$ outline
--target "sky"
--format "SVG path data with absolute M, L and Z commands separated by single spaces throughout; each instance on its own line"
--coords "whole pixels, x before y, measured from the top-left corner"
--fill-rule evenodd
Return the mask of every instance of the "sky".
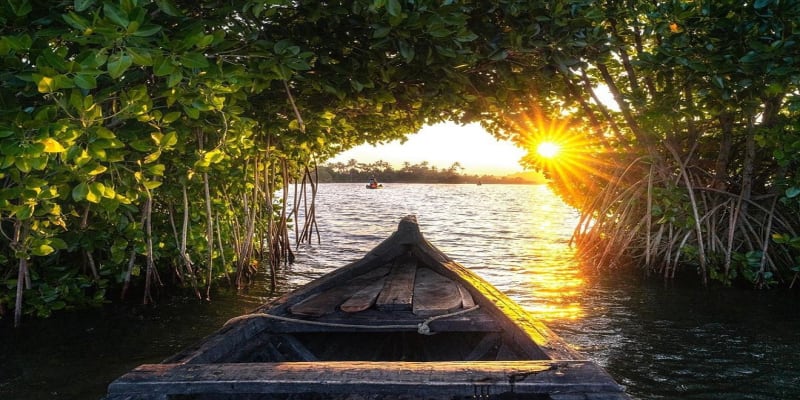
M 507 141 L 500 141 L 487 132 L 478 124 L 460 125 L 448 122 L 423 127 L 419 132 L 409 135 L 407 141 L 401 145 L 399 140 L 382 145 L 374 146 L 367 144 L 356 147 L 340 154 L 328 162 L 332 163 L 339 162 L 347 163 L 351 158 L 363 163 L 370 163 L 381 160 L 388 162 L 395 168 L 401 168 L 405 161 L 415 165 L 427 160 L 430 165 L 439 168 L 449 168 L 454 162 L 459 162 L 464 169 L 462 173 L 468 175 L 508 175 L 524 171 L 518 162 L 526 152 Z

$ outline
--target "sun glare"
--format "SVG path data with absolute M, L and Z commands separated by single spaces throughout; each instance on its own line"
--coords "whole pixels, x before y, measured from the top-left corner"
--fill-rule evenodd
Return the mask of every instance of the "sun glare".
M 560 146 L 556 143 L 546 141 L 539 144 L 537 148 L 537 152 L 541 157 L 548 158 L 553 158 L 557 156 L 560 150 Z
M 584 195 L 580 188 L 591 183 L 592 179 L 598 178 L 603 179 L 608 178 L 605 171 L 610 167 L 599 156 L 604 150 L 604 146 L 594 138 L 597 133 L 585 132 L 586 129 L 593 129 L 582 124 L 579 118 L 574 118 L 566 113 L 547 115 L 541 109 L 532 106 L 529 111 L 521 113 L 512 120 L 508 121 L 518 134 L 514 140 L 527 150 L 521 162 L 526 167 L 542 172 L 550 179 L 557 182 L 567 192 L 566 196 L 578 199 Z

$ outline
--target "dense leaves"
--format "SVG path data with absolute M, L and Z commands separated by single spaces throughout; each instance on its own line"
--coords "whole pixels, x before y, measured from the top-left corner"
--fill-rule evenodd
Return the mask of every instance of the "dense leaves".
M 199 289 L 231 273 L 237 286 L 245 283 L 260 257 L 275 269 L 275 260 L 291 258 L 286 229 L 290 219 L 286 199 L 272 196 L 289 182 L 308 176 L 308 167 L 356 144 L 390 141 L 417 130 L 424 124 L 447 120 L 481 120 L 502 108 L 520 81 L 507 59 L 510 44 L 542 29 L 531 25 L 530 13 L 518 2 L 400 1 L 200 1 L 90 0 L 58 1 L 17 0 L 0 2 L 0 242 L 1 312 L 14 311 L 16 322 L 24 313 L 45 315 L 54 310 L 104 302 L 113 291 L 128 297 L 135 288 L 145 303 L 152 301 L 155 288 L 171 283 Z M 543 14 L 548 5 L 531 6 Z
M 520 143 L 530 143 L 545 137 L 560 139 L 567 150 L 561 160 L 549 161 L 528 157 L 530 164 L 548 171 L 560 195 L 584 211 L 584 220 L 577 232 L 581 253 L 599 265 L 634 263 L 670 278 L 686 266 L 705 282 L 710 278 L 727 284 L 744 281 L 755 287 L 768 287 L 780 282 L 792 283 L 797 273 L 798 154 L 797 150 L 799 66 L 798 50 L 800 6 L 797 2 L 712 0 L 699 2 L 674 1 L 652 2 L 620 1 L 570 2 L 570 8 L 554 6 L 543 42 L 554 43 L 546 52 L 554 78 L 537 84 L 530 103 L 539 110 L 511 109 L 506 125 Z M 541 54 L 519 62 L 533 74 L 541 66 Z
M 308 177 L 309 167 L 357 144 L 392 141 L 417 130 L 424 123 L 481 121 L 496 134 L 528 145 L 557 131 L 572 143 L 573 163 L 568 166 L 531 164 L 548 170 L 559 193 L 587 212 L 584 247 L 607 243 L 597 250 L 602 263 L 627 256 L 671 276 L 678 262 L 697 265 L 702 277 L 731 282 L 738 274 L 762 287 L 790 277 L 796 246 L 796 214 L 800 180 L 797 173 L 797 26 L 800 6 L 793 2 L 675 1 L 503 1 L 363 0 L 319 1 L 11 0 L 0 3 L 0 279 L 0 311 L 47 315 L 50 311 L 106 301 L 108 293 L 136 288 L 146 303 L 153 300 L 152 290 L 167 283 L 199 288 L 231 273 L 241 286 L 261 257 L 274 260 L 291 258 L 286 230 L 291 217 L 286 199 L 272 196 L 290 182 Z M 615 100 L 609 107 L 596 93 L 606 87 Z

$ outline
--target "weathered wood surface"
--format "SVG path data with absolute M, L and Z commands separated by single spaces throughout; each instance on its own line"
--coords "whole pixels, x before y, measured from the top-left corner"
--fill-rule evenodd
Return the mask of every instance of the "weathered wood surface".
M 383 289 L 386 279 L 384 278 L 380 278 L 357 292 L 340 305 L 341 310 L 350 313 L 360 312 L 368 309 L 374 305 L 379 295 Z
M 473 308 L 476 304 L 474 299 L 468 290 L 461 284 L 457 282 L 457 286 L 461 297 L 462 303 L 462 307 L 466 309 Z
M 386 311 L 400 311 L 412 309 L 413 295 L 417 265 L 416 259 L 409 257 L 401 257 L 396 262 L 386 280 L 384 287 L 376 301 L 376 305 L 378 309 Z
M 428 268 L 417 268 L 413 297 L 413 314 L 420 316 L 431 316 L 445 314 L 462 309 L 462 301 L 461 294 L 456 283 L 449 279 L 435 272 Z
M 476 392 L 490 394 L 509 393 L 600 394 L 617 395 L 608 399 L 626 399 L 621 387 L 600 367 L 589 361 L 543 361 L 487 362 L 443 362 L 425 363 L 403 362 L 382 363 L 342 362 L 310 363 L 306 362 L 278 363 L 187 365 L 165 364 L 142 365 L 109 385 L 109 395 L 122 394 L 176 394 L 323 393 L 327 394 L 350 393 L 424 395 L 473 396 Z
M 356 277 L 340 285 L 314 295 L 303 301 L 290 307 L 290 312 L 295 315 L 318 317 L 324 315 L 332 313 L 346 300 L 370 284 L 386 275 L 390 270 L 385 267 L 380 267 Z

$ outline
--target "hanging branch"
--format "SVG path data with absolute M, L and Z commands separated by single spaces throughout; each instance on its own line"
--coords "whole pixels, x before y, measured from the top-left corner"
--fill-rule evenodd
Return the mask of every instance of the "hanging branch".
M 14 316 L 14 326 L 17 327 L 20 325 L 22 316 L 22 308 L 24 292 L 23 288 L 30 289 L 27 257 L 19 257 Z M 16 250 L 24 253 L 25 240 L 29 233 L 30 223 L 27 221 L 24 222 L 15 218 L 14 225 L 14 232 L 13 239 L 11 243 L 11 247 Z
M 131 249 L 130 255 L 128 260 L 127 267 L 125 275 L 123 287 L 120 296 L 120 300 L 124 300 L 129 289 L 131 280 L 132 272 L 135 265 L 136 253 L 136 246 L 134 245 Z M 140 226 L 144 226 L 146 215 L 144 211 L 144 204 L 141 213 L 141 217 L 139 223 Z M 130 212 L 127 212 L 126 214 L 129 220 L 133 221 L 134 219 Z
M 152 206 L 153 200 L 150 191 L 146 189 L 145 192 L 147 196 L 145 204 L 145 223 L 146 257 L 146 262 L 145 285 L 143 297 L 143 304 L 150 304 L 153 300 L 151 293 L 151 287 L 154 283 L 159 285 L 163 285 L 154 264 L 152 233 L 152 222 L 151 218 L 152 214 Z
M 311 242 L 311 236 L 315 230 L 316 231 L 318 243 L 321 241 L 315 214 L 315 203 L 318 181 L 318 170 L 315 164 L 314 170 L 315 174 L 312 178 L 310 170 L 306 166 L 303 182 L 304 194 L 303 198 L 306 205 L 304 216 L 303 228 L 299 237 L 296 237 L 296 248 L 301 242 L 308 241 L 309 245 Z M 306 204 L 307 195 L 305 191 L 306 178 L 307 178 L 311 188 L 311 199 L 310 206 Z
M 269 208 L 267 226 L 267 240 L 268 244 L 267 259 L 270 270 L 270 287 L 273 292 L 276 288 L 276 264 L 278 261 L 275 242 L 275 226 L 272 194 L 275 186 L 274 182 L 275 176 L 274 165 L 270 164 L 268 169 L 270 172 L 267 181 L 268 188 L 264 192 L 266 204 L 268 204 Z
M 187 252 L 187 241 L 189 222 L 190 222 L 189 215 L 189 204 L 186 184 L 182 183 L 183 218 L 183 219 L 179 249 L 180 256 L 187 274 L 189 275 L 195 294 L 198 299 L 203 299 L 199 291 L 196 274 L 193 263 Z
M 94 280 L 97 281 L 101 278 L 100 277 L 97 271 L 95 262 L 93 257 L 91 253 L 87 249 L 83 248 L 82 253 L 86 261 L 92 274 Z M 85 232 L 88 227 L 88 217 L 90 209 L 90 206 L 87 204 L 84 210 L 81 221 L 80 228 L 82 232 Z
M 289 101 L 292 107 L 294 113 L 298 122 L 299 127 L 301 132 L 305 133 L 305 125 L 302 118 L 299 110 L 292 95 L 290 88 L 286 80 L 282 80 Z M 288 187 L 288 182 L 284 182 L 284 186 Z
M 281 259 L 286 263 L 292 263 L 295 257 L 291 249 L 288 233 L 288 219 L 287 215 L 288 189 L 287 183 L 289 180 L 289 168 L 287 158 L 282 158 L 281 162 L 284 190 L 282 191 L 283 197 L 283 206 L 281 211 L 280 230 L 279 232 L 280 238 L 279 242 L 281 247 Z
M 210 191 L 209 176 L 205 170 L 202 175 L 206 212 L 206 228 L 207 256 L 206 264 L 207 272 L 206 300 L 210 300 L 210 294 L 213 275 L 213 257 L 214 241 L 212 208 Z M 198 146 L 201 152 L 203 151 L 203 146 L 204 136 L 202 130 L 198 129 L 196 131 L 198 138 Z

